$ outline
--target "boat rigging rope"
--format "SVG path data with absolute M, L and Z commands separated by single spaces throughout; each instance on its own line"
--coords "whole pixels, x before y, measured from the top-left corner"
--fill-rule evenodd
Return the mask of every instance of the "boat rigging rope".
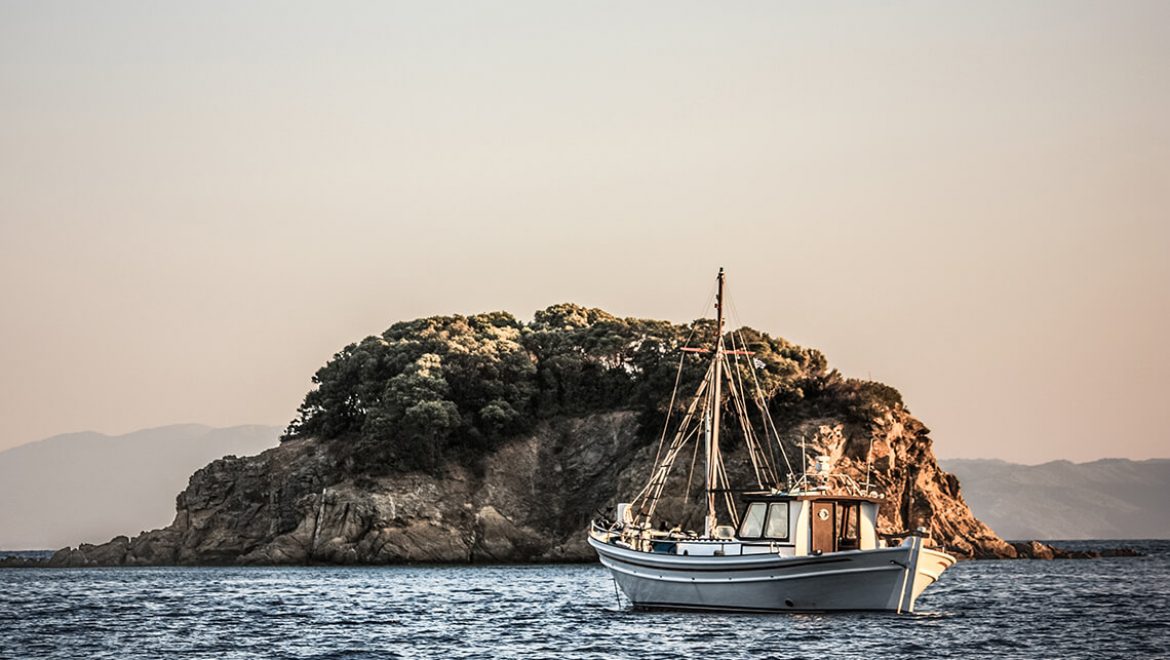
M 677 393 L 686 354 L 680 352 L 679 364 L 676 372 L 676 376 L 669 404 L 668 404 L 666 417 L 656 453 L 654 465 L 657 465 L 661 458 L 661 454 L 666 436 L 674 410 Z M 688 338 L 687 343 L 690 343 Z
M 755 401 L 765 422 L 765 433 L 770 425 L 775 436 L 776 444 L 780 450 L 789 474 L 795 474 L 791 463 L 778 431 L 772 418 L 770 410 L 764 397 L 764 393 L 758 377 L 754 361 L 749 363 L 749 372 L 752 377 L 758 396 Z M 734 300 L 729 294 L 725 293 L 725 298 L 730 308 L 731 315 L 735 320 L 740 329 L 735 332 L 740 338 L 741 345 L 746 347 L 746 342 L 743 337 L 742 332 L 743 325 L 738 313 Z
M 684 499 L 688 498 L 691 491 L 692 480 L 695 467 L 697 463 L 697 458 L 699 443 L 695 442 L 693 448 L 692 459 L 688 475 L 686 488 L 684 491 Z
M 744 436 L 744 440 L 754 472 L 757 484 L 761 488 L 765 488 L 765 482 L 769 471 L 766 462 L 766 458 L 755 440 L 754 433 L 746 419 L 746 406 L 742 399 L 743 395 L 742 391 L 737 388 L 731 365 L 724 363 L 724 370 L 729 382 L 729 392 L 737 414 L 736 419 Z
M 772 416 L 757 370 L 767 366 L 755 359 L 744 360 L 755 392 L 751 397 L 762 418 L 765 441 L 775 438 L 775 443 L 761 441 L 751 422 L 747 401 L 749 395 L 739 358 L 740 354 L 750 355 L 733 299 L 725 294 L 724 300 L 740 328 L 729 333 L 731 340 L 730 360 L 716 358 L 709 366 L 681 420 L 669 445 L 665 441 L 674 418 L 679 386 L 686 357 L 685 353 L 680 356 L 666 418 L 656 451 L 654 463 L 647 483 L 631 503 L 635 523 L 640 525 L 651 521 L 671 472 L 682 450 L 700 432 L 696 414 L 701 409 L 703 416 L 711 414 L 712 406 L 722 406 L 723 401 L 713 401 L 714 388 L 709 386 L 713 378 L 727 378 L 729 398 L 732 402 L 758 485 L 763 488 L 784 486 L 778 478 L 774 450 L 779 448 L 789 475 L 794 474 L 790 460 Z M 728 512 L 733 523 L 738 525 L 739 519 L 724 462 L 717 450 L 712 452 L 714 465 L 708 466 L 709 499 L 713 490 L 721 491 Z M 696 440 L 683 499 L 689 499 L 697 462 L 698 444 Z M 688 345 L 696 333 L 697 327 L 693 322 L 683 348 Z M 716 338 L 716 347 L 723 347 L 722 338 Z M 765 444 L 772 451 L 764 451 Z
M 686 356 L 685 352 L 680 352 L 680 357 L 670 401 L 656 453 L 654 465 L 658 464 L 674 411 L 674 406 L 681 378 L 682 370 Z M 716 295 L 717 284 L 713 284 L 699 317 L 709 309 Z M 692 321 L 689 334 L 682 344 L 683 347 L 689 346 L 691 340 L 694 336 L 697 328 L 696 323 Z
M 735 342 L 736 334 L 732 334 L 734 370 L 728 369 L 728 378 L 736 395 L 734 401 L 741 428 L 745 436 L 745 440 L 756 471 L 756 479 L 760 488 L 778 487 L 780 485 L 773 462 L 760 444 L 757 434 L 751 424 L 746 401 L 747 389 L 743 382 L 741 370 L 739 366 L 738 355 L 740 351 L 746 352 L 746 342 L 741 342 L 738 346 Z M 765 421 L 765 434 L 767 434 L 767 426 Z M 758 456 L 760 466 L 756 466 Z
M 660 463 L 656 465 L 649 481 L 643 489 L 634 499 L 632 503 L 641 503 L 637 508 L 639 517 L 651 518 L 667 479 L 679 452 L 692 435 L 688 430 L 709 383 L 714 364 L 708 368 L 707 374 L 701 382 L 672 442 Z
M 739 524 L 739 519 L 730 487 L 730 481 L 726 473 L 725 465 L 720 460 L 717 465 L 717 472 L 719 479 L 716 480 L 722 482 L 722 488 L 726 506 L 734 527 L 738 528 Z

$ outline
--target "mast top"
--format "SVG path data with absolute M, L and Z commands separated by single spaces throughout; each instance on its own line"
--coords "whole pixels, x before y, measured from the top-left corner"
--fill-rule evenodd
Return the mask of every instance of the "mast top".
M 720 267 L 718 274 L 718 283 L 716 300 L 717 320 L 716 351 L 722 347 L 722 340 L 724 317 L 724 310 L 723 299 L 724 295 L 725 273 L 723 267 Z

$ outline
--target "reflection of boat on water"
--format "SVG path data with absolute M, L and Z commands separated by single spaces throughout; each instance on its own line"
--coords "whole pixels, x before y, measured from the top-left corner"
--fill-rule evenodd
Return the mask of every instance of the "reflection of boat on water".
M 615 520 L 594 520 L 588 540 L 634 607 L 746 611 L 883 610 L 912 613 L 916 598 L 956 561 L 951 555 L 926 547 L 929 539 L 909 534 L 898 543 L 889 543 L 877 533 L 878 508 L 883 499 L 866 485 L 831 472 L 829 457 L 817 457 L 815 468 L 781 482 L 764 446 L 773 441 L 783 450 L 758 385 L 757 361 L 737 359 L 751 354 L 732 332 L 730 349 L 724 339 L 724 274 L 720 269 L 716 299 L 717 319 L 715 340 L 706 374 L 685 410 L 669 445 L 663 445 L 648 483 L 631 503 L 617 505 Z M 655 511 L 677 459 L 691 442 L 703 442 L 706 507 L 702 534 L 655 526 Z M 724 406 L 733 409 L 760 490 L 744 493 L 738 508 L 720 452 L 720 423 Z M 763 439 L 748 424 L 748 401 L 755 404 L 764 423 Z M 753 384 L 757 392 L 749 393 L 745 383 Z M 691 352 L 709 352 L 702 349 L 683 348 Z

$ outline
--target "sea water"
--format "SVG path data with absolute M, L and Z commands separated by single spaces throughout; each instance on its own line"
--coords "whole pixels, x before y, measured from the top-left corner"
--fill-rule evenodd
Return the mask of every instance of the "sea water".
M 768 615 L 633 611 L 601 565 L 218 568 L 0 569 L 0 658 L 675 658 L 916 658 L 939 657 L 1037 658 L 1170 657 L 1170 541 L 1063 544 L 1076 547 L 1130 545 L 1148 554 L 1143 557 L 1084 560 L 960 561 L 918 600 L 917 613 L 772 614 Z

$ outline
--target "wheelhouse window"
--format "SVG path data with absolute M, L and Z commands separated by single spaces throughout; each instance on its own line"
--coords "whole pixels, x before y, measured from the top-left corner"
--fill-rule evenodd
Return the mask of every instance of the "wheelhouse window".
M 774 502 L 769 505 L 767 524 L 765 530 L 765 536 L 771 539 L 786 540 L 789 535 L 789 522 L 788 517 L 789 509 L 788 502 Z
M 742 538 L 757 538 L 761 536 L 764 525 L 767 504 L 762 502 L 755 502 L 750 504 L 744 517 L 739 536 Z
M 837 528 L 838 532 L 838 549 L 856 549 L 860 546 L 859 533 L 859 504 L 855 502 L 841 503 L 837 508 L 838 512 Z
M 745 539 L 787 540 L 789 536 L 789 507 L 788 502 L 752 502 L 748 506 L 739 530 L 739 537 Z

